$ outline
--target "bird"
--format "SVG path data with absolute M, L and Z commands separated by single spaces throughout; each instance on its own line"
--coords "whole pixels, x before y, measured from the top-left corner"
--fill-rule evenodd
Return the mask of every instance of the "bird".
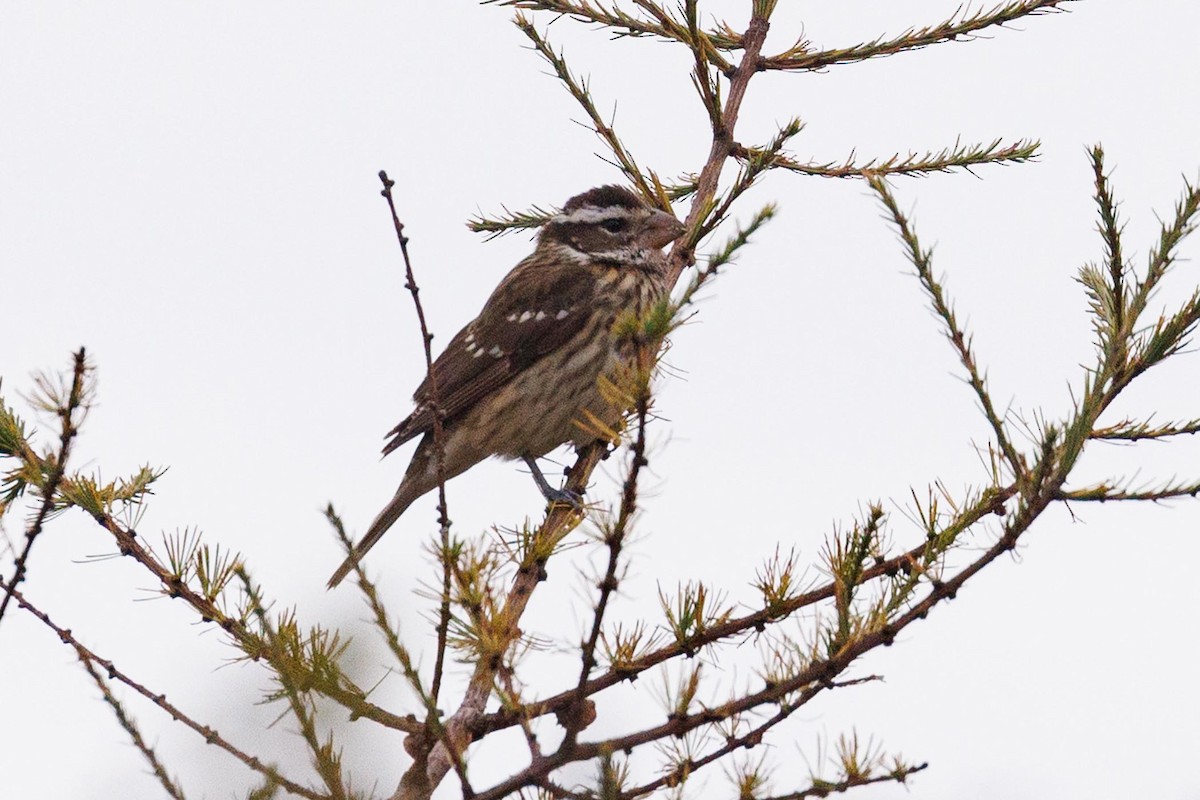
M 642 315 L 668 292 L 665 247 L 683 234 L 685 227 L 674 215 L 651 206 L 625 186 L 603 185 L 574 196 L 539 228 L 534 251 L 517 264 L 500 282 L 476 317 L 454 336 L 413 395 L 414 411 L 387 434 L 384 456 L 419 436 L 420 440 L 396 492 L 327 583 L 334 589 L 415 500 L 438 486 L 437 449 L 434 432 L 435 413 L 442 416 L 442 472 L 447 481 L 492 456 L 525 461 L 547 501 L 576 500 L 549 485 L 535 461 L 567 442 L 581 448 L 598 438 L 595 425 L 580 424 L 590 418 L 613 427 L 625 412 L 601 391 L 601 378 L 613 375 L 623 360 L 613 325 L 627 313 Z

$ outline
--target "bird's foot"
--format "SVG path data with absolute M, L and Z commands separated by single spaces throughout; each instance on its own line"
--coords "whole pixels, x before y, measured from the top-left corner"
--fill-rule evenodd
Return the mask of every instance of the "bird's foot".
M 551 505 L 558 504 L 563 504 L 571 506 L 575 511 L 582 511 L 584 507 L 583 499 L 581 494 L 565 489 L 551 489 L 548 491 L 543 491 L 543 495 Z
M 582 494 L 565 489 L 557 489 L 551 486 L 537 464 L 536 459 L 526 456 L 522 458 L 530 470 L 534 480 L 543 496 L 551 505 L 558 504 L 567 504 L 577 511 L 582 511 L 584 507 Z

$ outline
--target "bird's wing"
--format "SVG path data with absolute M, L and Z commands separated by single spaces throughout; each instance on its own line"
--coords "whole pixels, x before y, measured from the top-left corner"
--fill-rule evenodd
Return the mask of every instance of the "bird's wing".
M 544 355 L 558 348 L 583 328 L 594 305 L 595 278 L 577 263 L 549 263 L 544 253 L 536 253 L 520 263 L 497 287 L 478 317 L 460 331 L 433 364 L 432 375 L 437 387 L 437 403 L 448 422 L 466 411 Z M 385 455 L 411 439 L 433 429 L 432 384 L 428 375 L 413 395 L 418 408 L 390 432 Z

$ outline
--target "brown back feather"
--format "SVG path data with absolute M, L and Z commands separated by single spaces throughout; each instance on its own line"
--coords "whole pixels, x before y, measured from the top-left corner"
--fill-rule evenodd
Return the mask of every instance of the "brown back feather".
M 459 332 L 432 366 L 440 405 L 447 425 L 507 382 L 512 377 L 557 348 L 581 330 L 591 312 L 594 301 L 595 278 L 575 261 L 555 256 L 550 247 L 540 248 L 517 265 L 494 291 L 478 317 Z M 415 437 L 433 429 L 431 381 L 428 375 L 413 395 L 418 408 L 388 434 L 390 439 L 384 449 L 385 455 Z

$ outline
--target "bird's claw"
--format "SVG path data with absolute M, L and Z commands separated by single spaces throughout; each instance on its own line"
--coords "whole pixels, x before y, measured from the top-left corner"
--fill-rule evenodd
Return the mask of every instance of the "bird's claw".
M 582 511 L 584 507 L 582 494 L 565 489 L 554 489 L 548 487 L 549 491 L 543 491 L 544 496 L 550 505 L 563 504 L 571 506 L 575 511 Z
M 541 493 L 550 505 L 563 504 L 568 505 L 577 511 L 582 511 L 584 507 L 582 494 L 566 489 L 557 489 L 551 486 L 538 466 L 535 459 L 531 457 L 524 457 L 523 460 L 528 467 Z

